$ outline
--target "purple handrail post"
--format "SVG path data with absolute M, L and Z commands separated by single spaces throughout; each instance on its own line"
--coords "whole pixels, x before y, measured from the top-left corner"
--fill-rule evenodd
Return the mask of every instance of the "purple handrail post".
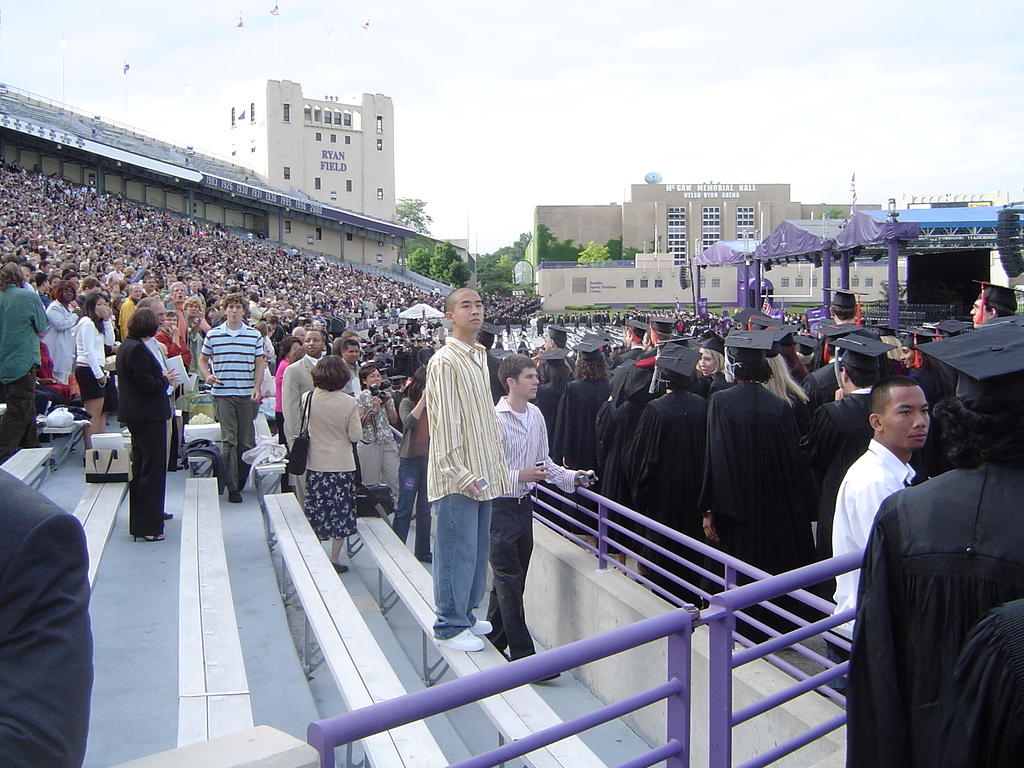
M 899 330 L 899 294 L 898 275 L 899 241 L 894 237 L 887 242 L 888 256 L 887 274 L 888 286 L 888 302 L 889 306 L 888 317 L 888 323 L 893 330 Z
M 723 591 L 729 590 L 736 585 L 735 568 L 726 562 L 724 569 L 724 578 Z
M 669 758 L 666 762 L 666 768 L 689 768 L 690 741 L 691 691 L 691 625 L 684 632 L 678 632 L 667 636 L 667 676 L 670 681 L 674 679 L 682 683 L 680 692 L 667 698 L 666 737 L 668 742 L 676 741 L 683 746 L 681 752 Z
M 603 503 L 598 502 L 598 566 L 599 570 L 605 570 L 607 567 L 607 554 L 608 546 L 607 539 L 608 535 L 607 516 L 607 510 Z
M 732 668 L 731 661 L 736 620 L 733 611 L 726 609 L 709 621 L 709 670 L 708 685 L 709 689 L 708 732 L 709 736 L 708 747 L 709 757 L 708 768 L 732 768 L 732 743 L 731 738 L 732 716 Z

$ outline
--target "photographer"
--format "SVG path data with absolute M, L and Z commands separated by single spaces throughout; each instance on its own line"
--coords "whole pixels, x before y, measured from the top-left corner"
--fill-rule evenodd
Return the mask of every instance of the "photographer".
M 400 423 L 389 382 L 383 378 L 376 364 L 368 361 L 358 372 L 362 389 L 357 398 L 363 431 L 362 437 L 357 445 L 357 449 L 363 485 L 387 485 L 396 499 L 398 494 L 398 476 L 399 454 L 391 427 Z

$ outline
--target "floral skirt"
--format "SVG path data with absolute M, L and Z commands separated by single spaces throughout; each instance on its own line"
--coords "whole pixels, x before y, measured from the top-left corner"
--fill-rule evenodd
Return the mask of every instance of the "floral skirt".
M 305 477 L 306 487 L 304 500 L 306 516 L 311 526 L 321 541 L 346 537 L 356 532 L 356 491 L 352 472 L 328 472 L 307 470 Z

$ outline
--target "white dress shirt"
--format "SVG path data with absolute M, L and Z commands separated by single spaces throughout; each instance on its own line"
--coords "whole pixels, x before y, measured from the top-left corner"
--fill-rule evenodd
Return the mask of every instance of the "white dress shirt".
M 852 552 L 862 552 L 866 547 L 874 520 L 882 503 L 887 497 L 909 485 L 915 474 L 911 466 L 903 462 L 878 441 L 872 439 L 865 453 L 852 464 L 841 483 L 837 496 L 832 535 L 833 554 L 836 556 Z M 855 606 L 859 582 L 860 568 L 838 576 L 835 595 L 836 613 Z M 852 639 L 853 621 L 835 628 L 838 632 Z
M 518 474 L 521 469 L 533 467 L 537 462 L 544 461 L 548 480 L 570 494 L 576 487 L 576 472 L 557 465 L 550 458 L 545 419 L 539 408 L 528 402 L 525 414 L 514 411 L 506 398 L 502 397 L 495 406 L 498 424 L 504 438 L 504 457 L 514 492 L 505 497 L 521 498 L 531 492 L 536 484 L 519 482 Z

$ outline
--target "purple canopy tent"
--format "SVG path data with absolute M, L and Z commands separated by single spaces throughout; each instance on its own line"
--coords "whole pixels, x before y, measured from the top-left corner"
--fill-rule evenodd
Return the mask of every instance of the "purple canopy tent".
M 758 262 L 773 261 L 796 257 L 805 257 L 820 252 L 822 256 L 822 282 L 825 287 L 830 286 L 833 242 L 833 238 L 840 233 L 843 222 L 839 220 L 821 219 L 817 220 L 785 220 L 775 228 L 753 253 Z M 831 292 L 823 287 L 823 302 L 826 307 L 830 305 Z
M 694 277 L 695 303 L 700 301 L 700 271 L 702 267 L 728 265 L 737 265 L 743 272 L 738 284 L 743 286 L 750 279 L 749 270 L 746 262 L 752 255 L 735 249 L 725 241 L 718 241 L 707 248 L 694 258 L 695 273 Z
M 888 248 L 888 287 L 889 325 L 894 329 L 898 329 L 899 312 L 898 273 L 899 240 L 916 240 L 920 234 L 920 226 L 914 222 L 900 222 L 896 220 L 880 220 L 867 213 L 859 212 L 850 217 L 846 227 L 836 238 L 836 247 L 844 253 L 858 247 L 886 243 Z

